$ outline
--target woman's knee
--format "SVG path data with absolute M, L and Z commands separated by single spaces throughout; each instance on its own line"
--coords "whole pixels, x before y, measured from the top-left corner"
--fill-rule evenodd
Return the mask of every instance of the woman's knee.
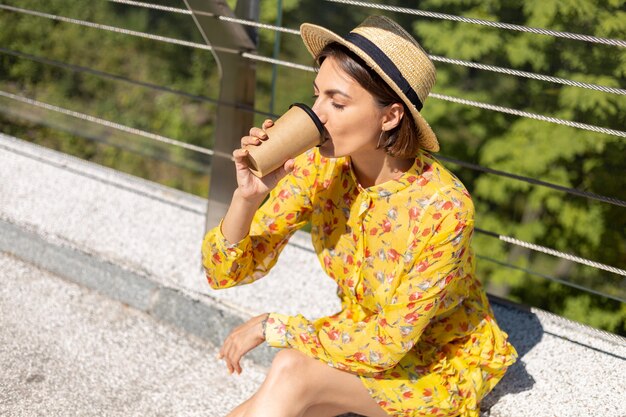
M 302 374 L 306 372 L 307 364 L 309 358 L 302 353 L 294 349 L 281 349 L 276 355 L 272 363 L 270 370 L 270 374 L 275 374 L 285 379 L 292 379 L 302 380 Z
M 303 354 L 293 349 L 283 349 L 276 354 L 262 388 L 264 394 L 268 394 L 270 396 L 261 395 L 260 399 L 279 399 L 283 406 L 288 406 L 295 415 L 299 415 L 309 407 L 314 396 L 311 389 L 312 388 L 306 377 L 308 367 L 307 362 L 308 358 Z
M 311 391 L 313 387 L 306 375 L 309 373 L 312 359 L 300 352 L 294 349 L 283 349 L 276 354 L 269 371 L 267 378 L 267 382 L 273 387 L 285 392 L 289 392 L 302 397 L 306 397 Z

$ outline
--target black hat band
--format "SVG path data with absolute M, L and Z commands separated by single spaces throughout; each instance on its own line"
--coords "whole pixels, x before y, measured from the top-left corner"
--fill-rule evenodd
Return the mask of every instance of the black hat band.
M 404 77 L 392 60 L 377 46 L 367 38 L 357 33 L 351 32 L 343 38 L 359 48 L 378 64 L 384 73 L 396 84 L 418 111 L 422 109 L 423 105 L 419 97 L 415 91 Z

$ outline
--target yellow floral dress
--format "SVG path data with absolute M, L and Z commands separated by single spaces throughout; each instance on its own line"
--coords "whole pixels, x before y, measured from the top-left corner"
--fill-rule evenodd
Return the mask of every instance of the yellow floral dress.
M 485 294 L 474 274 L 474 258 L 470 246 L 474 220 L 473 203 L 464 186 L 432 156 L 424 152 L 418 155 L 411 169 L 400 178 L 364 189 L 359 184 L 352 170 L 349 158 L 325 159 L 314 149 L 296 158 L 295 170 L 280 182 L 256 214 L 248 237 L 233 245 L 223 237 L 219 226 L 207 233 L 202 246 L 204 265 L 210 285 L 215 289 L 253 282 L 267 274 L 292 234 L 310 220 L 313 243 L 323 269 L 337 284 L 342 310 L 332 316 L 311 320 L 304 317 L 271 313 L 266 326 L 266 341 L 271 347 L 296 349 L 333 367 L 356 374 L 380 406 L 391 416 L 452 416 L 479 417 L 479 401 L 494 387 L 517 356 L 506 335 L 497 325 Z

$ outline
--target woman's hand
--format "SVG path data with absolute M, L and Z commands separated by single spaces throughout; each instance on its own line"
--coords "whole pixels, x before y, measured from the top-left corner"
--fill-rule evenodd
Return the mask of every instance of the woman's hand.
M 240 364 L 240 360 L 245 354 L 259 345 L 265 340 L 263 333 L 262 322 L 269 317 L 267 313 L 255 317 L 243 324 L 235 328 L 226 339 L 218 355 L 219 359 L 223 359 L 226 363 L 229 373 L 237 372 L 239 375 L 242 370 Z
M 233 152 L 235 163 L 238 187 L 237 191 L 242 198 L 252 200 L 262 200 L 277 184 L 285 175 L 293 170 L 294 160 L 290 159 L 280 168 L 262 178 L 258 178 L 250 171 L 246 159 L 249 152 L 243 148 L 248 145 L 255 146 L 268 139 L 265 129 L 273 126 L 273 121 L 267 118 L 262 125 L 262 129 L 255 127 L 251 128 L 249 136 L 244 136 L 241 140 L 242 149 L 238 149 Z

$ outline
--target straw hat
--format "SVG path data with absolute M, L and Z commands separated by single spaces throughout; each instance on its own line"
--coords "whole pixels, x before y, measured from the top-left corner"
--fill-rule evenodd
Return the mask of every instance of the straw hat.
M 422 106 L 435 82 L 435 67 L 426 53 L 412 36 L 407 33 L 400 25 L 390 19 L 383 16 L 370 16 L 366 20 L 344 37 L 338 35 L 323 27 L 306 23 L 302 24 L 300 28 L 303 41 L 310 53 L 315 57 L 331 42 L 336 42 L 348 48 L 365 61 L 375 72 L 379 74 L 404 102 L 410 111 L 416 124 L 420 130 L 420 145 L 423 149 L 435 152 L 439 150 L 439 146 L 435 133 L 420 113 Z

